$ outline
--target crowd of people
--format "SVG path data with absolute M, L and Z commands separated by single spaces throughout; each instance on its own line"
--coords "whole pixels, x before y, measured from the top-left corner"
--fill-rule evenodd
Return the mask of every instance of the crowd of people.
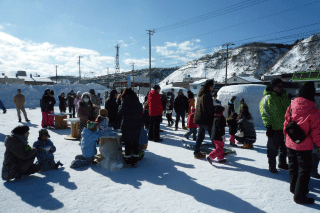
M 125 146 L 123 158 L 125 163 L 134 168 L 138 166 L 138 160 L 141 149 L 142 133 L 148 134 L 146 140 L 156 142 L 162 142 L 160 124 L 164 115 L 167 117 L 168 127 L 173 127 L 176 132 L 179 128 L 180 118 L 182 130 L 188 130 L 183 136 L 189 140 L 190 135 L 195 142 L 194 159 L 206 159 L 210 162 L 215 161 L 221 163 L 226 162 L 224 148 L 226 141 L 226 134 L 225 127 L 229 126 L 230 146 L 246 149 L 253 149 L 257 138 L 253 118 L 244 99 L 240 99 L 238 114 L 235 110 L 235 104 L 236 96 L 231 97 L 226 110 L 221 104 L 214 89 L 214 80 L 207 80 L 198 93 L 196 102 L 192 92 L 188 91 L 186 97 L 180 89 L 176 98 L 173 89 L 169 93 L 161 92 L 160 85 L 155 85 L 145 98 L 144 103 L 140 103 L 138 96 L 131 88 L 127 88 L 119 93 L 115 90 L 104 93 L 105 103 L 101 110 L 102 100 L 93 89 L 85 93 L 71 91 L 66 95 L 63 91 L 59 96 L 59 111 L 64 114 L 69 107 L 70 118 L 76 117 L 80 118 L 79 130 L 81 134 L 81 147 L 82 155 L 77 156 L 71 167 L 93 164 L 96 152 L 96 141 L 111 128 L 122 131 L 122 140 Z M 320 178 L 317 170 L 319 161 L 320 133 L 320 112 L 315 106 L 315 90 L 313 82 L 308 82 L 302 86 L 298 96 L 291 103 L 280 79 L 275 79 L 266 87 L 260 105 L 260 111 L 263 122 L 266 128 L 267 144 L 267 155 L 270 173 L 278 173 L 277 167 L 289 171 L 290 190 L 294 195 L 294 202 L 302 204 L 314 204 L 313 198 L 307 197 L 310 177 Z M 6 149 L 2 177 L 5 180 L 21 178 L 21 175 L 26 175 L 57 168 L 63 165 L 60 161 L 55 162 L 53 154 L 56 149 L 46 128 L 54 127 L 54 107 L 56 103 L 53 90 L 46 89 L 40 102 L 42 114 L 42 128 L 39 132 L 39 138 L 31 148 L 28 144 L 29 126 L 18 126 L 12 130 L 12 134 L 5 139 Z M 21 119 L 21 110 L 27 122 L 29 121 L 24 108 L 25 98 L 19 89 L 14 99 L 20 123 Z M 207 155 L 201 152 L 201 146 L 207 132 L 215 149 Z M 292 125 L 303 130 L 306 135 L 302 141 L 295 140 L 287 128 Z M 174 121 L 172 116 L 174 110 L 176 116 Z M 278 166 L 276 159 L 279 155 Z M 37 163 L 33 163 L 37 156 Z M 184 121 L 187 115 L 187 122 Z

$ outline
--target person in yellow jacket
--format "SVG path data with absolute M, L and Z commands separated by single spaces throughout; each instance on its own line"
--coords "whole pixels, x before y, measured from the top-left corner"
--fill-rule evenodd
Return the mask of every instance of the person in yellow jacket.
M 21 93 L 21 89 L 18 89 L 17 92 L 18 93 L 14 96 L 13 101 L 16 106 L 16 108 L 18 116 L 19 122 L 21 122 L 21 110 L 24 115 L 26 122 L 29 122 L 30 121 L 27 116 L 27 114 L 24 107 L 25 100 L 25 96 Z
M 287 149 L 285 145 L 283 130 L 284 116 L 286 112 L 287 107 L 290 105 L 290 101 L 286 93 L 286 90 L 283 89 L 283 84 L 282 80 L 278 78 L 273 80 L 270 85 L 267 86 L 263 94 L 263 97 L 260 103 L 260 111 L 262 119 L 264 124 L 267 129 L 266 134 L 268 138 L 267 147 L 267 154 L 270 172 L 274 173 L 278 172 L 276 168 L 276 158 L 279 151 L 279 161 L 278 168 L 288 170 L 288 164 L 286 163 L 287 153 Z

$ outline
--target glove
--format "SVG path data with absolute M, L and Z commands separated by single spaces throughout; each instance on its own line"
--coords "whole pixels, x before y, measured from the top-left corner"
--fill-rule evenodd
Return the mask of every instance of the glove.
M 269 137 L 273 137 L 274 133 L 274 131 L 271 126 L 269 126 L 267 127 L 266 136 Z

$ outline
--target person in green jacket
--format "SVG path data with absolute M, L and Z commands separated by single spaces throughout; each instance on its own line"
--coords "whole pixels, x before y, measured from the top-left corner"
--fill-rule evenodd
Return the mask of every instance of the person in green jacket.
M 286 161 L 287 154 L 287 150 L 285 144 L 283 132 L 284 115 L 285 115 L 287 108 L 290 104 L 290 101 L 286 93 L 286 90 L 283 89 L 283 83 L 281 79 L 277 78 L 272 81 L 271 84 L 267 86 L 263 94 L 263 97 L 260 103 L 260 111 L 262 119 L 264 124 L 267 129 L 266 134 L 268 138 L 267 147 L 267 154 L 270 172 L 274 173 L 278 172 L 276 168 L 276 158 L 280 149 L 279 157 L 279 161 L 278 168 L 288 170 L 288 165 Z

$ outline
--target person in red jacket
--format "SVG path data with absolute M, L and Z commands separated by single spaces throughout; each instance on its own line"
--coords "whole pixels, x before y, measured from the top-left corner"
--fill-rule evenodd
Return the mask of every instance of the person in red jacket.
M 155 85 L 148 95 L 148 103 L 149 109 L 150 123 L 148 136 L 148 140 L 152 140 L 156 142 L 160 142 L 164 140 L 162 139 L 160 139 L 160 132 L 159 134 L 160 129 L 161 115 L 162 117 L 163 108 L 160 94 L 159 94 L 161 89 L 159 85 Z
M 291 106 L 288 107 L 285 115 L 284 128 L 285 129 L 291 120 L 297 123 L 307 136 L 306 139 L 299 143 L 296 143 L 284 132 L 286 139 L 286 144 L 288 152 L 289 166 L 288 171 L 289 169 L 290 190 L 294 195 L 294 201 L 299 204 L 313 204 L 315 199 L 307 197 L 311 171 L 312 167 L 312 150 L 315 145 L 320 148 L 320 112 L 315 106 L 315 90 L 314 83 L 310 81 L 303 85 L 299 92 L 299 97 L 293 100 Z
M 189 128 L 188 132 L 184 135 L 184 136 L 187 140 L 192 133 L 193 135 L 193 140 L 196 141 L 196 137 L 198 125 L 194 123 L 194 115 L 195 111 L 194 107 L 191 107 L 190 113 L 189 113 L 188 117 L 187 124 Z

